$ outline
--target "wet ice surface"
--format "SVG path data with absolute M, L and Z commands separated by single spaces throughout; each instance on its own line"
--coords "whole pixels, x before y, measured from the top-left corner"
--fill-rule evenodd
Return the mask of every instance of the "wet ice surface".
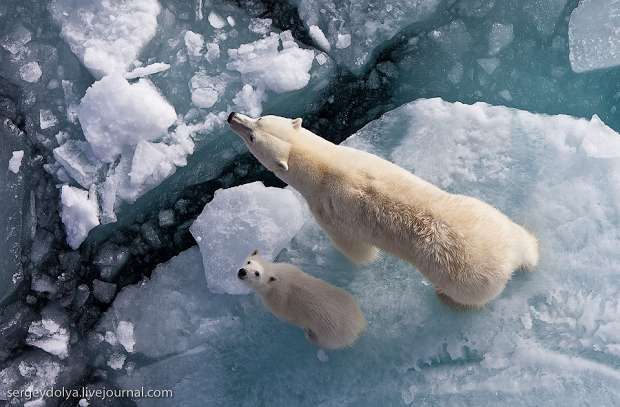
M 480 311 L 458 312 L 441 303 L 431 286 L 409 265 L 387 254 L 374 264 L 356 269 L 338 252 L 311 218 L 278 259 L 295 263 L 305 271 L 349 290 L 357 297 L 368 320 L 369 328 L 353 348 L 319 355 L 299 331 L 271 317 L 254 296 L 234 297 L 209 293 L 200 265 L 200 254 L 193 248 L 157 269 L 154 279 L 121 292 L 100 331 L 113 329 L 114 320 L 130 317 L 137 333 L 135 351 L 149 357 L 149 364 L 129 355 L 128 361 L 136 361 L 130 371 L 119 371 L 115 382 L 128 388 L 138 384 L 173 385 L 179 398 L 188 405 L 253 405 L 268 400 L 270 405 L 376 405 L 380 400 L 391 405 L 491 404 L 536 405 L 565 400 L 566 405 L 612 404 L 620 398 L 616 385 L 620 377 L 620 312 L 618 274 L 620 235 L 617 215 L 620 195 L 620 156 L 617 152 L 600 157 L 589 145 L 612 145 L 619 135 L 599 121 L 560 116 L 546 116 L 485 104 L 467 105 L 434 99 L 409 103 L 370 123 L 343 144 L 378 154 L 455 193 L 466 193 L 488 201 L 534 232 L 541 241 L 541 265 L 532 274 L 516 273 L 503 294 Z M 154 300 L 158 309 L 175 317 L 157 317 L 143 310 L 152 309 Z

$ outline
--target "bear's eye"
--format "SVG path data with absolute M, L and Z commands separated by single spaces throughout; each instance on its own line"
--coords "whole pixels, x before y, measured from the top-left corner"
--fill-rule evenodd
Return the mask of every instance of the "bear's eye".
M 269 282 L 272 282 L 276 280 L 276 278 L 274 277 L 270 277 L 269 280 Z
M 255 273 L 255 277 L 256 275 L 257 277 L 261 275 L 260 274 L 257 270 Z
M 248 260 L 246 264 L 248 265 L 252 262 L 249 261 Z

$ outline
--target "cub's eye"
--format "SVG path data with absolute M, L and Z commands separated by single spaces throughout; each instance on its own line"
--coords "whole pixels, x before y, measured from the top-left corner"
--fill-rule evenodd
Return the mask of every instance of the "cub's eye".
M 248 265 L 252 262 L 249 261 L 248 260 L 246 264 Z
M 257 277 L 261 275 L 260 274 L 257 270 L 255 273 L 255 277 L 256 275 Z

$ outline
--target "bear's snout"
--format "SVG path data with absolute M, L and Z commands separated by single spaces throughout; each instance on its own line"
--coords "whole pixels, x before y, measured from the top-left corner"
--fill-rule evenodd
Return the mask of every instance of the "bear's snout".
M 228 117 L 227 120 L 228 123 L 231 123 L 232 120 L 236 113 L 237 112 L 231 112 Z
M 240 279 L 244 279 L 246 277 L 247 273 L 246 269 L 242 268 L 238 270 L 238 278 Z

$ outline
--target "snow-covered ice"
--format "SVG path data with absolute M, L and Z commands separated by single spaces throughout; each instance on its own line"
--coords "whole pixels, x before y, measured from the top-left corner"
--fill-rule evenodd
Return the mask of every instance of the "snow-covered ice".
M 311 37 L 317 46 L 322 50 L 326 52 L 330 51 L 331 47 L 329 42 L 322 30 L 316 25 L 309 26 L 309 33 Z
M 572 69 L 578 73 L 620 65 L 620 3 L 615 0 L 583 0 L 573 11 L 570 17 L 568 34 L 570 51 L 569 56 Z
M 86 238 L 90 230 L 99 224 L 99 207 L 97 201 L 97 195 L 93 187 L 88 191 L 67 185 L 63 185 L 61 191 L 61 216 L 67 237 L 67 242 L 73 249 L 77 249 Z
M 95 155 L 104 162 L 113 162 L 119 155 L 138 144 L 141 140 L 150 141 L 160 138 L 167 133 L 167 129 L 176 121 L 176 113 L 174 109 L 147 79 L 141 79 L 132 85 L 120 75 L 109 75 L 94 83 L 86 92 L 78 109 L 78 116 L 86 139 L 89 143 Z
M 136 59 L 142 49 L 155 35 L 157 27 L 157 20 L 161 7 L 157 0 L 136 0 L 129 2 L 118 0 L 101 1 L 97 0 L 52 0 L 49 7 L 53 17 L 61 27 L 61 35 L 68 43 L 72 50 L 97 79 L 110 74 L 123 74 Z
M 25 81 L 30 83 L 34 83 L 38 82 L 42 75 L 42 71 L 39 63 L 35 62 L 29 62 L 19 67 L 19 72 L 21 79 Z
M 72 140 L 68 140 L 64 143 L 53 150 L 54 157 L 57 161 L 72 178 L 83 187 L 87 189 L 97 181 L 98 172 L 102 169 L 102 164 L 95 156 L 89 144 L 83 141 Z
M 292 191 L 265 186 L 260 181 L 236 187 L 217 191 L 212 201 L 208 203 L 201 214 L 189 229 L 201 248 L 207 284 L 210 290 L 216 293 L 245 294 L 250 290 L 238 280 L 236 272 L 253 250 L 257 249 L 265 258 L 273 259 L 303 225 L 303 205 Z
M 271 33 L 268 37 L 249 44 L 244 44 L 237 49 L 229 49 L 228 53 L 231 59 L 227 66 L 230 69 L 238 71 L 249 81 L 256 86 L 266 88 L 277 93 L 287 92 L 300 89 L 306 86 L 310 79 L 310 71 L 314 58 L 314 50 L 300 48 L 294 40 L 290 32 L 286 31 L 280 34 Z
M 148 76 L 167 71 L 170 67 L 170 65 L 166 63 L 153 63 L 143 67 L 139 67 L 132 70 L 132 71 L 125 74 L 124 77 L 129 80 Z

